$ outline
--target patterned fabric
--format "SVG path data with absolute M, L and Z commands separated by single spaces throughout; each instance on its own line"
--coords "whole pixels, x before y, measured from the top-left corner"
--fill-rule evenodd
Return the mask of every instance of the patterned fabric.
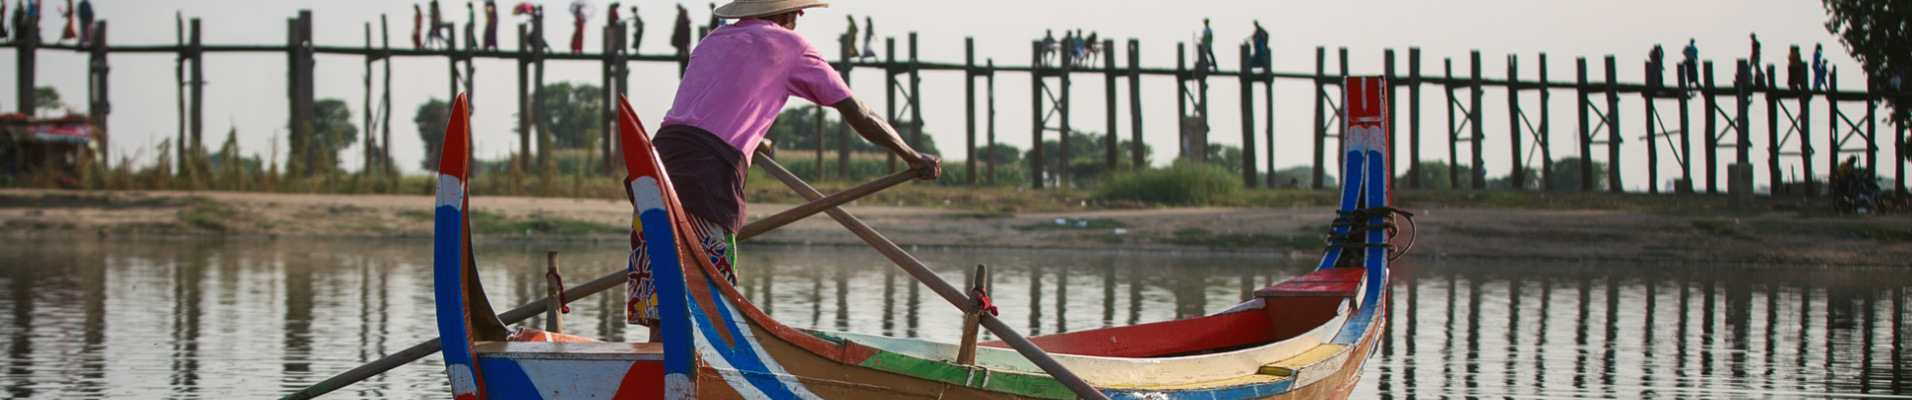
M 627 293 L 627 323 L 658 327 L 660 314 L 657 308 L 656 287 L 652 274 L 652 268 L 646 252 L 646 244 L 641 231 L 634 229 L 632 233 L 633 249 L 629 255 Z M 724 229 L 722 225 L 691 215 L 690 220 L 696 238 L 700 238 L 700 244 L 709 256 L 710 261 L 730 284 L 735 285 L 737 280 L 733 266 L 735 259 L 735 236 Z

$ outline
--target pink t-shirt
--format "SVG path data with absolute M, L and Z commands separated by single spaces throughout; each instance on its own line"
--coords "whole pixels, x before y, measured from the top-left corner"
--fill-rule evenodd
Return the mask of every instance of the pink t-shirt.
M 687 125 L 707 130 L 748 156 L 763 138 L 791 95 L 824 105 L 833 104 L 851 96 L 850 89 L 818 51 L 795 32 L 765 20 L 747 19 L 712 31 L 694 50 L 671 107 L 661 125 Z

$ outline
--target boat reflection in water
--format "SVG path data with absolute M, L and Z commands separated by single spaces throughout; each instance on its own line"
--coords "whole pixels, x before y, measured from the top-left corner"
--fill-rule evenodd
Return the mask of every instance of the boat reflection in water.
M 1912 394 L 1905 366 L 1906 303 L 1912 272 L 1883 269 L 1768 266 L 1755 268 L 1548 262 L 1430 262 L 1409 257 L 1397 263 L 1385 337 L 1355 398 L 1431 398 L 1464 396 L 1727 397 L 1796 397 L 1829 393 Z M 429 245 L 425 242 L 88 240 L 0 242 L 0 299 L 4 370 L 0 370 L 0 398 L 275 397 L 434 336 Z M 953 283 L 977 262 L 991 265 L 995 296 L 1006 320 L 1029 321 L 1026 334 L 1053 333 L 1168 320 L 1180 315 L 1203 315 L 1240 301 L 1245 291 L 1302 274 L 1314 261 L 1235 255 L 998 250 L 924 250 L 912 252 Z M 960 318 L 867 248 L 753 245 L 741 245 L 742 292 L 777 318 L 797 327 L 944 340 L 960 337 Z M 480 271 L 496 303 L 516 305 L 542 296 L 544 251 L 563 251 L 567 276 L 594 276 L 623 267 L 624 250 L 614 247 L 491 245 L 479 248 Z M 442 397 L 447 391 L 441 359 L 428 357 L 325 397 L 341 399 Z M 575 302 L 565 324 L 568 334 L 640 342 L 646 333 L 625 325 L 615 295 Z

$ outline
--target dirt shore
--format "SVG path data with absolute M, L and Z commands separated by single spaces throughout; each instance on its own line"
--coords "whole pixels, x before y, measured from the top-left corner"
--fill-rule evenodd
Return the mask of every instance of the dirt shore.
M 1644 211 L 1503 209 L 1408 203 L 1405 208 L 1417 214 L 1418 240 L 1409 256 L 1795 264 L 1912 266 L 1912 217 L 1816 215 L 1792 211 Z M 125 192 L 0 189 L 0 222 L 9 236 L 96 238 L 159 236 L 308 238 L 429 238 L 430 195 L 326 195 L 267 193 L 139 191 Z M 845 208 L 899 244 L 921 246 L 1263 252 L 1305 257 L 1317 253 L 1333 211 L 1325 207 L 1269 208 L 1168 208 L 1125 210 L 1096 209 L 1033 213 L 984 213 L 954 209 L 855 205 Z M 472 198 L 474 233 L 482 240 L 550 240 L 615 241 L 627 238 L 629 205 L 620 200 L 480 196 Z M 854 245 L 861 242 L 825 216 L 814 216 L 751 240 L 763 242 Z M 747 214 L 754 220 L 792 207 L 783 204 L 750 204 Z

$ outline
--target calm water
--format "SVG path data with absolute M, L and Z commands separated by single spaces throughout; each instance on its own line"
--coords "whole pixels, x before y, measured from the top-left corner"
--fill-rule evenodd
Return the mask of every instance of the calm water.
M 1387 339 L 1367 367 L 1357 398 L 1534 397 L 1819 397 L 1836 394 L 1894 397 L 1912 392 L 1903 364 L 1908 271 L 1795 267 L 1739 268 L 1542 263 L 1421 262 L 1399 266 Z M 87 241 L 0 243 L 0 352 L 5 353 L 0 396 L 15 398 L 273 398 L 434 336 L 427 242 Z M 1308 271 L 1312 261 L 1250 256 L 1011 251 L 921 250 L 915 254 L 956 284 L 977 262 L 990 265 L 999 306 L 1028 335 L 1166 320 L 1214 312 L 1236 304 L 1250 289 Z M 947 340 L 959 337 L 960 316 L 869 249 L 856 248 L 750 246 L 743 246 L 744 291 L 780 320 L 793 326 Z M 573 285 L 622 267 L 623 250 L 607 246 L 482 245 L 477 257 L 492 300 L 501 310 L 542 295 L 543 251 L 558 250 Z M 340 391 L 327 398 L 442 398 L 448 392 L 437 355 Z M 621 302 L 601 295 L 575 303 L 564 324 L 569 333 L 615 340 L 643 340 L 644 332 L 621 324 Z

